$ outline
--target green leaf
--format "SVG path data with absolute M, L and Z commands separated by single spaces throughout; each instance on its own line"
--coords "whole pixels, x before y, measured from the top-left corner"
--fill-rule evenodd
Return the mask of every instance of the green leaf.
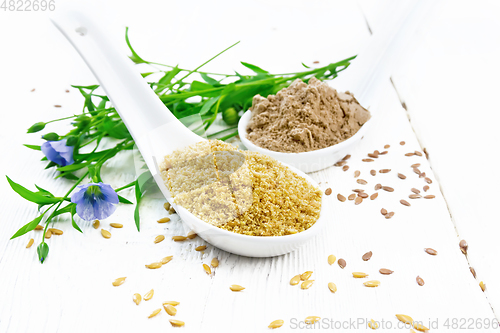
M 42 122 L 38 122 L 33 125 L 28 129 L 27 133 L 33 133 L 38 132 L 44 129 L 46 125 L 46 123 Z
M 59 135 L 53 132 L 49 132 L 51 133 L 48 133 L 42 136 L 42 138 L 48 141 L 58 141 L 59 139 Z
M 30 231 L 34 230 L 38 224 L 39 224 L 42 219 L 44 214 L 42 214 L 30 222 L 26 224 L 17 231 L 10 239 L 13 239 L 25 234 Z
M 50 197 L 54 197 L 54 195 L 50 192 L 42 188 L 35 184 L 35 187 L 40 191 L 36 193 L 39 193 L 45 196 Z
M 198 95 L 204 97 L 215 97 L 220 95 L 220 90 L 218 90 L 214 91 L 213 88 L 215 88 L 211 85 L 203 82 L 198 81 L 194 81 L 191 83 L 190 90 L 191 92 L 195 92 L 198 93 L 193 95 L 193 96 Z
M 217 102 L 220 97 L 219 95 L 218 97 L 212 98 L 206 101 L 203 105 L 203 106 L 199 112 L 200 115 L 204 115 L 208 113 L 213 105 Z
M 312 68 L 306 65 L 302 62 L 301 64 L 306 68 L 310 69 L 308 68 Z
M 119 195 L 118 194 L 119 201 L 120 203 L 129 204 L 133 204 L 132 202 L 125 198 Z
M 72 226 L 77 230 L 82 233 L 83 233 L 79 226 L 76 223 L 74 219 L 74 215 L 76 214 L 76 204 L 74 204 L 71 208 L 71 214 Z M 67 206 L 72 206 L 70 205 L 69 205 Z
M 48 204 L 55 203 L 60 201 L 60 199 L 56 198 L 52 198 L 44 196 L 38 193 L 33 192 L 14 182 L 7 176 L 6 177 L 12 189 L 21 196 L 27 200 L 38 204 Z
M 66 146 L 76 146 L 79 140 L 79 137 L 71 135 L 65 138 L 67 139 Z
M 169 85 L 171 81 L 180 71 L 180 69 L 176 66 L 170 71 L 166 72 L 164 76 L 160 79 L 155 90 L 156 93 L 161 92 L 164 88 L 165 86 Z
M 245 62 L 241 62 L 242 65 L 250 69 L 256 73 L 259 74 L 259 73 L 266 74 L 270 72 L 266 71 L 259 67 Z
M 74 203 L 70 203 L 64 207 L 54 212 L 53 217 L 54 217 L 67 213 L 71 213 L 73 208 L 76 208 L 76 204 Z
M 78 177 L 71 173 L 67 173 L 65 172 L 60 175 L 61 177 L 71 180 L 75 180 L 75 181 L 79 179 Z M 57 177 L 56 178 L 60 177 L 59 176 Z
M 25 147 L 29 148 L 34 150 L 41 151 L 41 146 L 35 145 L 24 144 Z
M 97 89 L 98 87 L 99 89 L 99 85 L 80 86 L 78 85 L 70 85 L 74 88 L 81 89 L 87 89 L 93 91 Z
M 215 86 L 219 85 L 219 81 L 216 80 L 210 77 L 206 74 L 204 73 L 200 73 L 200 74 L 204 81 L 213 86 Z
M 91 163 L 89 162 L 83 162 L 85 163 L 74 164 L 58 167 L 57 170 L 62 172 L 65 171 L 70 171 L 70 172 L 82 169 L 86 167 Z
M 136 206 L 134 212 L 134 218 L 136 226 L 138 231 L 140 231 L 140 224 L 139 207 L 142 196 L 138 180 L 135 184 L 135 188 Z
M 145 73 L 141 73 L 141 76 L 144 78 L 150 75 L 156 73 L 154 72 L 147 72 Z
M 148 63 L 140 57 L 135 51 L 132 47 L 128 36 L 128 27 L 126 27 L 126 30 L 125 37 L 127 45 L 132 53 L 132 56 L 129 56 L 129 57 L 133 62 L 137 64 L 142 63 Z
M 37 248 L 38 258 L 39 256 L 39 261 L 43 264 L 47 257 L 49 252 L 49 246 L 44 242 L 42 242 Z

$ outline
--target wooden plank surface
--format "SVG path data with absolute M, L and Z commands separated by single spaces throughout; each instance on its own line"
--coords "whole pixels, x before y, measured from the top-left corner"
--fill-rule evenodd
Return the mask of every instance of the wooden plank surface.
M 316 315 L 326 319 L 323 329 L 344 324 L 345 331 L 368 331 L 364 319 L 390 322 L 393 326 L 379 331 L 409 331 L 397 326 L 396 313 L 407 314 L 425 323 L 438 321 L 439 328 L 432 331 L 457 331 L 444 326 L 447 318 L 452 325 L 453 318 L 494 319 L 493 311 L 468 269 L 468 263 L 457 247 L 457 235 L 445 202 L 429 164 L 424 157 L 405 157 L 404 153 L 421 149 L 393 88 L 387 83 L 379 105 L 372 106 L 386 113 L 352 154 L 347 173 L 334 167 L 312 174 L 324 189 L 331 187 L 334 193 L 325 199 L 328 224 L 322 234 L 296 252 L 275 258 L 259 259 L 239 257 L 209 246 L 203 254 L 193 248 L 204 243 L 200 238 L 184 243 L 173 243 L 169 236 L 186 233 L 175 214 L 169 224 L 159 225 L 155 220 L 165 215 L 162 198 L 153 196 L 146 199 L 141 207 L 142 231 L 138 234 L 133 226 L 132 207 L 122 206 L 103 225 L 118 221 L 126 226 L 122 229 L 112 229 L 113 237 L 107 241 L 87 223 L 80 222 L 84 234 L 75 232 L 67 219 L 56 223 L 66 234 L 50 238 L 51 255 L 44 265 L 36 263 L 36 248 L 24 249 L 28 239 L 34 235 L 38 244 L 40 235 L 33 233 L 11 241 L 7 240 L 21 225 L 35 216 L 35 208 L 14 194 L 4 180 L 0 181 L 0 200 L 5 215 L 0 230 L 0 332 L 82 332 L 87 331 L 104 332 L 170 329 L 165 311 L 155 318 L 145 319 L 166 300 L 181 301 L 176 318 L 186 322 L 185 331 L 267 331 L 267 324 L 276 319 L 286 320 L 282 331 L 293 331 L 307 316 Z M 355 54 L 369 37 L 359 5 L 346 2 L 319 2 L 310 7 L 300 2 L 278 2 L 270 4 L 257 1 L 244 5 L 222 2 L 217 6 L 207 4 L 153 3 L 158 7 L 107 5 L 117 10 L 112 16 L 120 17 L 132 27 L 134 45 L 155 60 L 164 59 L 187 66 L 196 65 L 239 38 L 243 42 L 222 61 L 211 64 L 210 70 L 232 71 L 240 60 L 250 61 L 275 72 L 299 69 L 297 63 L 318 60 L 325 63 Z M 54 173 L 42 170 L 38 154 L 21 147 L 21 143 L 37 143 L 32 137 L 21 133 L 34 122 L 65 115 L 81 108 L 82 101 L 75 91 L 68 94 L 63 91 L 71 84 L 91 84 L 96 82 L 73 50 L 42 16 L 17 16 L 0 21 L 1 32 L 13 24 L 18 28 L 0 36 L 3 45 L 17 45 L 19 39 L 27 41 L 16 53 L 3 54 L 4 74 L 0 81 L 8 121 L 0 122 L 1 154 L 8 158 L 2 165 L 2 173 L 29 187 L 34 183 L 60 193 L 70 186 L 66 183 L 52 180 Z M 123 154 L 118 161 L 108 165 L 103 178 L 114 187 L 132 181 L 131 156 Z M 342 203 L 335 198 L 337 193 L 348 195 L 353 188 L 366 187 L 369 194 L 377 182 L 394 187 L 394 193 L 380 192 L 376 201 L 367 200 L 357 207 L 350 201 Z M 410 188 L 426 185 L 409 167 L 417 161 L 434 182 L 429 192 L 437 196 L 431 200 L 411 200 L 407 198 Z M 316 283 L 308 290 L 289 286 L 290 277 L 311 269 Z M 361 280 L 351 278 L 352 271 L 363 271 L 383 284 L 373 289 L 364 287 Z M 389 153 L 372 163 L 360 162 L 368 153 L 385 145 L 390 144 Z M 159 270 L 146 270 L 143 265 L 157 260 L 167 255 L 174 255 L 174 260 Z M 143 293 L 155 288 L 154 298 L 137 306 L 131 301 L 133 293 Z M 204 273 L 201 264 L 209 262 L 213 256 L 219 258 L 220 264 L 211 278 Z M 344 270 L 326 263 L 329 253 L 345 259 L 348 265 Z M 359 169 L 368 186 L 356 184 L 353 171 Z M 382 206 L 396 213 L 389 221 L 379 213 Z M 370 169 L 392 168 L 389 174 L 368 175 Z M 119 276 L 127 276 L 126 284 L 116 288 L 110 285 Z M 229 291 L 230 284 L 239 284 L 247 287 L 241 294 Z M 395 270 L 394 275 L 382 276 L 377 272 L 383 267 Z M 327 288 L 327 282 L 335 282 L 339 290 L 333 295 Z M 152 240 L 160 233 L 168 239 L 156 246 Z M 422 250 L 428 246 L 440 253 L 433 258 Z M 373 258 L 365 263 L 360 257 L 367 251 L 373 251 Z M 427 283 L 420 288 L 414 280 L 419 274 Z M 292 43 L 297 38 L 307 41 L 306 47 Z M 412 207 L 401 206 L 399 199 L 411 201 Z M 396 178 L 397 171 L 406 174 L 407 180 Z M 264 15 L 263 24 L 250 24 Z M 165 13 L 180 13 L 165 20 Z M 63 109 L 53 108 L 53 104 L 63 104 Z M 332 34 L 325 43 L 325 31 Z M 345 324 L 359 320 L 359 325 Z

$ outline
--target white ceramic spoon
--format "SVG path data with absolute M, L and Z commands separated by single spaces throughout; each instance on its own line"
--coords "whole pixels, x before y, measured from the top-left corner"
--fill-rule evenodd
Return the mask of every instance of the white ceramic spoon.
M 90 17 L 78 9 L 61 9 L 50 19 L 72 44 L 82 57 L 96 77 L 132 135 L 148 167 L 166 198 L 175 209 L 185 224 L 207 242 L 226 251 L 236 254 L 254 257 L 268 257 L 288 253 L 298 248 L 317 234 L 323 226 L 325 217 L 320 217 L 314 225 L 306 231 L 291 235 L 275 237 L 259 237 L 236 234 L 205 223 L 182 207 L 175 204 L 159 173 L 157 161 L 162 161 L 165 155 L 170 154 L 175 150 L 205 140 L 192 132 L 176 119 L 150 88 L 129 59 L 114 48 L 113 43 Z M 318 188 L 317 183 L 304 173 L 290 166 L 290 168 Z

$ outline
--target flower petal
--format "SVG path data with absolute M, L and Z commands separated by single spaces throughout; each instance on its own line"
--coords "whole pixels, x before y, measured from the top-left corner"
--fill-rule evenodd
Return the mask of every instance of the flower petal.
M 105 201 L 115 204 L 118 204 L 119 202 L 118 196 L 114 189 L 109 185 L 108 184 L 100 183 L 99 184 L 101 185 L 99 185 Z
M 41 149 L 44 154 L 47 158 L 49 160 L 59 165 L 61 165 L 66 162 L 65 161 L 60 155 L 53 147 L 52 144 L 55 141 L 48 141 L 44 143 L 43 143 L 41 147 Z
M 94 208 L 92 203 L 90 199 L 86 197 L 78 203 L 76 209 L 78 216 L 84 220 L 89 221 L 96 219 L 95 215 L 94 214 Z
M 114 213 L 117 207 L 112 203 L 106 201 L 102 198 L 96 198 L 96 199 L 93 205 L 93 212 L 95 216 L 96 219 L 104 219 L 108 217 Z

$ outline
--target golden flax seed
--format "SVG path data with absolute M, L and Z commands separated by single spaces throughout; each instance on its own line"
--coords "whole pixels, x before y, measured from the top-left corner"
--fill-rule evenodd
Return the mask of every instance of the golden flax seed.
M 480 287 L 483 292 L 486 290 L 486 286 L 482 280 L 479 284 Z
M 388 152 L 386 149 L 384 152 L 383 150 L 380 154 L 380 155 L 384 155 L 388 153 Z
M 49 228 L 48 230 L 54 235 L 62 235 L 63 233 L 63 231 L 59 229 L 53 228 Z
M 384 216 L 386 217 L 384 218 L 389 219 L 393 217 L 395 213 L 394 212 L 390 212 Z
M 357 169 L 354 173 L 354 177 L 356 178 L 360 176 L 360 171 L 358 170 Z
M 123 284 L 125 282 L 126 278 L 127 277 L 121 277 L 116 279 L 112 282 L 113 287 L 114 286 L 119 286 Z
M 342 202 L 345 202 L 346 200 L 346 198 L 342 195 L 340 194 L 341 193 L 337 194 L 337 199 Z
M 413 153 L 406 153 L 405 156 L 409 156 L 408 157 L 416 155 Z
M 203 251 L 205 250 L 207 246 L 206 245 L 202 245 L 197 247 L 194 249 L 197 251 Z
M 357 179 L 357 183 L 362 185 L 366 185 L 368 182 L 365 180 L 361 179 Z
M 368 155 L 367 153 L 368 157 L 374 158 L 378 158 L 378 154 L 369 153 Z
M 339 167 L 342 166 L 343 166 L 348 162 L 344 161 L 340 161 L 336 163 L 333 165 Z
M 345 260 L 341 258 L 341 259 L 338 260 L 338 264 L 340 268 L 344 269 L 346 266 L 346 262 Z
M 189 231 L 186 237 L 189 239 L 193 239 L 197 237 L 197 235 L 194 231 L 190 230 L 192 231 Z
M 398 177 L 403 180 L 407 178 L 406 177 L 404 174 L 398 173 Z
M 429 330 L 429 329 L 420 323 L 414 322 L 413 323 L 413 327 L 417 330 L 423 332 L 428 332 Z
M 412 188 L 411 191 L 416 194 L 420 194 L 420 190 L 416 189 L 417 188 Z
M 368 274 L 361 272 L 353 272 L 352 274 L 354 278 L 364 278 L 368 276 Z
M 390 169 L 383 169 L 379 170 L 379 173 L 388 173 L 392 170 Z
M 432 199 L 436 197 L 433 195 L 427 195 L 423 197 L 426 199 Z
M 185 323 L 183 321 L 171 319 L 168 321 L 170 322 L 172 326 L 177 327 L 181 327 L 185 325 Z
M 381 209 L 381 214 L 384 215 L 386 215 L 388 213 L 386 209 L 384 208 Z
M 208 265 L 204 264 L 203 263 L 203 268 L 205 272 L 209 275 L 212 273 L 210 267 Z
M 93 225 L 94 229 L 98 229 L 100 225 L 100 221 L 97 219 L 93 221 Z
M 369 323 L 368 321 L 368 325 L 371 329 L 375 330 L 379 328 L 379 324 L 372 319 L 371 319 Z
M 171 207 L 170 203 L 169 202 L 165 202 L 167 203 L 164 203 L 164 209 L 168 211 Z
M 431 248 L 425 248 L 424 251 L 429 254 L 432 255 L 437 255 L 438 253 L 437 251 Z
M 423 156 L 423 154 L 419 151 L 415 151 L 414 154 L 418 156 Z
M 177 312 L 177 309 L 173 306 L 169 304 L 165 305 L 167 306 L 163 305 L 166 312 L 171 316 L 175 316 Z
M 325 195 L 329 196 L 332 192 L 332 189 L 331 188 L 327 188 L 325 191 Z
M 169 305 L 176 306 L 180 304 L 180 302 L 174 301 L 165 301 L 167 302 L 163 302 L 163 306 Z
M 48 229 L 45 233 L 45 237 L 46 239 L 50 239 L 52 235 L 52 232 L 49 230 Z
M 472 267 L 470 267 L 470 270 L 472 274 L 474 277 L 475 279 L 476 277 L 476 273 L 474 268 Z
M 348 165 L 344 165 L 342 169 L 344 172 L 348 170 L 349 168 L 349 166 Z
M 301 275 L 297 275 L 293 277 L 290 281 L 290 285 L 295 285 L 299 284 L 299 283 L 301 280 Z
M 162 242 L 165 238 L 165 236 L 163 235 L 159 235 L 155 237 L 154 242 L 156 244 Z
M 400 144 L 401 145 L 405 145 L 405 141 L 401 141 Z
M 245 288 L 239 285 L 234 284 L 230 286 L 230 290 L 234 292 L 238 292 L 244 290 Z
M 376 280 L 373 280 L 369 281 L 362 283 L 367 287 L 378 287 L 380 285 L 380 281 Z
M 43 226 L 39 225 L 38 224 L 35 228 L 35 230 L 40 231 L 38 230 L 42 230 L 45 228 Z
M 114 228 L 123 228 L 123 224 L 117 223 L 110 223 L 110 226 Z
M 382 185 L 380 184 L 375 184 L 377 185 L 373 188 L 376 190 L 378 190 L 382 189 Z
M 355 205 L 358 205 L 362 203 L 363 199 L 362 197 L 357 197 L 355 200 Z
M 371 252 L 373 251 L 370 251 L 366 253 L 362 256 L 362 260 L 364 261 L 367 261 L 371 259 L 373 253 Z
M 300 279 L 303 281 L 304 281 L 308 280 L 311 276 L 313 272 L 311 271 L 308 271 L 304 272 L 304 273 L 300 275 Z
M 333 265 L 331 264 L 335 263 L 336 259 L 335 255 L 331 254 L 333 255 L 329 255 L 328 257 L 328 261 L 329 265 Z
M 382 268 L 378 271 L 382 274 L 385 275 L 389 275 L 393 273 L 393 271 L 389 269 L 383 268 Z
M 386 149 L 390 148 L 390 146 L 391 145 L 387 144 L 383 147 Z
M 111 234 L 108 230 L 102 229 L 101 230 L 101 235 L 105 238 L 107 239 L 111 238 Z
M 171 261 L 173 257 L 174 256 L 166 256 L 168 257 L 164 257 L 161 261 L 162 265 L 164 265 Z
M 416 281 L 419 286 L 423 286 L 425 283 L 423 279 L 419 276 L 417 276 L 416 279 Z
M 26 248 L 30 248 L 33 244 L 34 243 L 34 239 L 32 238 L 31 238 L 26 246 Z
M 328 285 L 329 290 L 333 293 L 335 293 L 337 291 L 337 287 L 336 286 L 333 282 L 329 282 Z
M 157 315 L 161 312 L 161 308 L 155 310 L 147 317 L 150 318 L 155 317 Z
M 162 267 L 162 262 L 156 262 L 149 264 L 145 265 L 146 268 L 153 269 L 157 269 Z
M 173 236 L 172 239 L 173 240 L 177 242 L 180 241 L 184 241 L 188 238 L 184 236 Z
M 463 254 L 467 254 L 468 246 L 467 242 L 465 240 L 461 240 L 459 243 L 459 246 Z
M 367 159 L 362 159 L 363 162 L 373 162 L 374 160 L 370 158 L 365 158 Z
M 314 281 L 315 280 L 307 280 L 303 281 L 301 285 L 301 289 L 308 289 L 313 285 Z
M 411 204 L 405 200 L 400 200 L 400 203 L 403 205 L 407 206 L 411 206 Z
M 374 176 L 376 175 L 376 171 L 372 169 L 371 171 L 370 169 L 370 173 L 373 177 Z
M 361 192 L 357 194 L 359 195 L 358 196 L 364 199 L 369 197 L 369 195 L 367 193 Z
M 308 325 L 313 324 L 317 322 L 322 318 L 318 316 L 309 316 L 305 318 L 305 323 Z
M 425 176 L 425 181 L 429 184 L 433 183 L 432 182 L 432 180 L 430 178 L 426 177 Z
M 395 190 L 391 187 L 387 186 L 382 186 L 382 189 L 388 192 L 392 192 Z
M 133 300 L 135 304 L 136 302 L 136 305 L 139 305 L 142 300 L 142 298 L 140 294 L 136 293 L 133 296 Z
M 412 164 L 411 167 L 413 168 L 417 168 L 422 165 L 419 163 L 414 163 L 416 164 Z
M 211 266 L 215 268 L 218 267 L 219 263 L 219 260 L 217 258 L 213 258 L 211 262 Z
M 409 197 L 411 199 L 417 199 L 422 198 L 422 196 L 418 194 L 410 194 Z
M 344 157 L 342 160 L 345 161 L 347 160 L 352 156 L 348 154 L 345 156 Z
M 352 200 L 351 201 L 355 199 L 356 198 L 356 194 L 352 194 L 348 196 L 348 200 Z
M 165 218 L 160 218 L 160 219 L 156 221 L 159 223 L 166 223 L 171 221 L 169 217 L 163 217 Z
M 273 329 L 280 328 L 284 323 L 284 321 L 280 319 L 279 320 L 275 320 L 269 324 L 268 328 Z
M 406 324 L 412 324 L 413 322 L 413 318 L 407 315 L 401 314 L 396 314 L 397 319 Z
M 375 200 L 378 196 L 378 195 L 377 191 L 376 193 L 373 193 L 370 197 L 371 200 Z
M 145 294 L 143 298 L 145 301 L 149 301 L 154 295 L 154 289 L 151 289 L 150 291 Z
M 425 185 L 423 188 L 423 189 L 426 193 L 429 189 L 429 186 Z

